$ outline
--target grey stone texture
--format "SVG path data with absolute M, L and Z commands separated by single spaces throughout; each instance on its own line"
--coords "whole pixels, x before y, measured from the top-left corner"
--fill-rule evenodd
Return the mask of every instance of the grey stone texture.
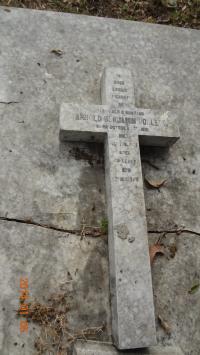
M 141 151 L 143 174 L 154 179 L 167 178 L 166 186 L 158 191 L 144 187 L 148 230 L 155 231 L 164 230 L 183 225 L 188 229 L 200 232 L 199 182 L 200 178 L 199 161 L 200 157 L 199 128 L 200 72 L 199 68 L 200 48 L 200 39 L 198 31 L 108 19 L 17 9 L 7 12 L 0 8 L 0 152 L 0 214 L 9 218 L 31 218 L 39 222 L 69 229 L 80 229 L 83 218 L 90 226 L 98 226 L 106 215 L 103 153 L 101 144 L 69 143 L 60 144 L 58 139 L 60 106 L 62 102 L 101 105 L 100 80 L 104 67 L 125 67 L 132 70 L 136 107 L 158 110 L 175 110 L 178 116 L 181 138 L 172 148 L 142 147 Z M 0 351 L 4 355 L 10 354 L 35 355 L 34 340 L 39 331 L 31 328 L 27 335 L 20 335 L 19 321 L 15 316 L 19 293 L 18 288 L 20 275 L 28 275 L 30 295 L 45 301 L 49 295 L 61 288 L 73 296 L 74 307 L 71 311 L 69 320 L 76 330 L 92 326 L 106 325 L 102 340 L 111 341 L 111 328 L 109 298 L 108 251 L 106 238 L 86 238 L 81 241 L 77 236 L 7 220 L 0 221 L 1 281 Z M 185 355 L 199 355 L 200 343 L 199 331 L 200 327 L 199 313 L 200 303 L 199 291 L 190 295 L 188 291 L 200 278 L 200 239 L 198 235 L 185 233 L 178 236 L 168 235 L 163 242 L 167 245 L 177 245 L 177 252 L 174 258 L 157 257 L 152 269 L 157 335 L 158 343 L 163 346 L 178 344 Z M 171 335 L 166 334 L 157 321 L 158 314 L 171 326 Z M 73 279 L 66 289 L 64 283 L 69 271 Z M 158 234 L 150 233 L 149 238 L 150 245 L 158 239 Z M 50 51 L 57 48 L 64 51 L 60 58 Z M 148 162 L 158 166 L 159 170 L 154 169 Z M 4 104 L 11 101 L 19 101 L 14 104 Z
M 131 351 L 126 352 L 118 350 L 113 346 L 110 344 L 94 342 L 86 342 L 80 341 L 76 343 L 75 342 L 74 348 L 73 355 L 116 355 L 120 354 L 129 355 L 183 355 L 182 351 L 177 347 L 168 346 L 164 348 L 164 347 L 157 346 L 149 348 Z
M 147 237 L 147 231 L 139 143 L 138 137 L 141 144 L 168 146 L 176 141 L 179 137 L 179 131 L 177 126 L 176 117 L 168 112 L 137 109 L 130 103 L 134 101 L 133 84 L 131 72 L 122 68 L 106 68 L 103 75 L 101 91 L 102 101 L 105 105 L 99 106 L 83 106 L 71 104 L 62 104 L 60 118 L 60 138 L 64 141 L 105 141 L 105 175 L 107 195 L 109 234 L 110 289 L 111 293 L 113 340 L 118 349 L 131 349 L 150 346 L 156 344 L 156 336 L 151 275 Z

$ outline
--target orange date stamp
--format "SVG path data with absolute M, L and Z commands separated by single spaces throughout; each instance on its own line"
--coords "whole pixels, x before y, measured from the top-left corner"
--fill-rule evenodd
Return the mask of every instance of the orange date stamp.
M 25 278 L 20 278 L 20 294 L 19 299 L 20 303 L 19 314 L 21 317 L 26 317 L 28 316 L 29 308 L 27 301 L 29 297 L 28 283 L 28 279 L 27 277 Z M 20 319 L 20 333 L 27 333 L 28 331 L 28 323 L 27 319 Z

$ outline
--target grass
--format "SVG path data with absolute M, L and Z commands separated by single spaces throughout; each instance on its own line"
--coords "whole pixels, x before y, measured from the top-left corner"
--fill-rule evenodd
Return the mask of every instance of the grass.
M 107 234 L 108 232 L 108 220 L 105 218 L 104 217 L 101 221 L 101 227 L 100 227 L 103 234 Z
M 96 327 L 90 327 L 83 329 L 71 329 L 68 319 L 68 314 L 70 310 L 67 294 L 63 293 L 57 293 L 50 296 L 47 301 L 43 304 L 36 300 L 28 304 L 28 314 L 23 316 L 30 322 L 38 326 L 37 334 L 40 328 L 40 331 L 34 339 L 34 345 L 37 355 L 47 354 L 66 355 L 70 353 L 70 348 L 76 340 L 99 340 L 101 335 L 104 331 L 104 325 Z M 17 312 L 17 316 L 20 317 L 20 307 Z
M 174 8 L 169 8 L 166 4 L 170 0 L 101 0 L 0 0 L 0 5 L 16 7 L 30 8 L 34 9 L 58 11 L 107 17 L 155 23 L 200 29 L 200 0 L 177 0 L 177 6 Z

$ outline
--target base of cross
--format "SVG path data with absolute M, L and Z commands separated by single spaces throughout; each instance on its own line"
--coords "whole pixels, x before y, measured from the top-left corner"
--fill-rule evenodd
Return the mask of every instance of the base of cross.
M 90 341 L 77 341 L 74 346 L 74 348 L 73 355 L 117 355 L 121 354 L 126 355 L 126 354 L 130 355 L 183 355 L 182 351 L 178 347 L 172 346 L 163 347 L 159 346 L 143 349 L 133 350 L 133 352 L 128 351 L 127 354 L 126 352 L 117 350 L 112 344 L 100 342 Z

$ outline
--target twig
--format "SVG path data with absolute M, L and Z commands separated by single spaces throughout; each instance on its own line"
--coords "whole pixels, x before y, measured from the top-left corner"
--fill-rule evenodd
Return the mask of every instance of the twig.
M 179 229 L 165 230 L 149 230 L 148 233 L 151 234 L 161 234 L 158 238 L 156 244 L 161 244 L 162 240 L 169 234 L 176 234 L 177 236 L 183 234 L 181 233 L 186 233 L 195 235 L 200 236 L 200 233 L 198 232 L 183 228 L 177 228 Z
M 163 234 L 163 237 L 167 235 L 168 234 L 174 234 L 179 235 L 183 233 L 193 234 L 194 235 L 200 236 L 200 232 L 195 231 L 188 229 L 186 229 L 182 228 L 184 229 L 180 229 L 164 230 L 149 230 L 148 233 L 153 234 Z

